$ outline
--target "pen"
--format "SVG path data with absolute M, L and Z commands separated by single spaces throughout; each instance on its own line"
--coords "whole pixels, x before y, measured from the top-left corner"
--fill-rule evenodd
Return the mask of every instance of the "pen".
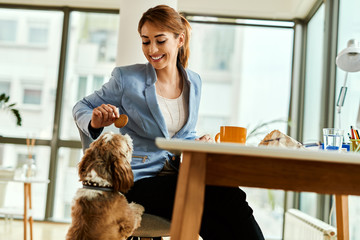
M 352 138 L 349 132 L 348 135 L 349 139 L 353 139 Z
M 355 135 L 356 139 L 360 139 L 358 130 L 354 130 Z
M 320 146 L 322 144 L 319 142 L 315 142 L 317 143 L 311 143 L 303 144 L 304 147 Z
M 355 139 L 354 131 L 353 126 L 350 126 L 352 139 Z

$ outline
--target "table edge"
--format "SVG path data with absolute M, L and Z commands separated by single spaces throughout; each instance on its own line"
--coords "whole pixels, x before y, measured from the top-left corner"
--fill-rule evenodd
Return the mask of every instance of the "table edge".
M 295 149 L 274 147 L 256 146 L 249 146 L 232 143 L 210 143 L 192 140 L 169 139 L 163 138 L 156 138 L 155 143 L 159 148 L 173 152 L 177 154 L 186 151 L 202 152 L 218 154 L 227 154 L 242 155 L 258 157 L 280 158 L 292 160 L 324 161 L 331 163 L 345 163 L 360 164 L 360 154 L 349 152 L 329 152 L 321 150 L 317 151 L 304 149 Z

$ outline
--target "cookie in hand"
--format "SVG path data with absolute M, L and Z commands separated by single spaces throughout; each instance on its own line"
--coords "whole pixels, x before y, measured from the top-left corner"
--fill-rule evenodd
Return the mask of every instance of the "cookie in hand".
M 128 124 L 128 119 L 127 115 L 123 114 L 120 115 L 120 116 L 114 123 L 117 128 L 121 128 L 125 126 L 126 126 L 127 122 Z

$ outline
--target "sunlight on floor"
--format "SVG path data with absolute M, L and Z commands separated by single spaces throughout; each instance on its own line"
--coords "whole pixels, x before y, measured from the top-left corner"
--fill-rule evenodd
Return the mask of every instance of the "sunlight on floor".
M 41 222 L 33 222 L 33 235 L 34 239 L 41 240 L 64 240 L 69 226 L 70 224 L 63 223 Z M 5 221 L 4 219 L 0 219 L 0 233 L 1 239 L 11 240 L 15 240 L 24 239 L 23 221 L 19 220 Z M 28 239 L 30 239 L 29 226 L 27 232 Z
M 42 222 L 34 222 L 33 227 L 33 238 L 37 240 L 64 240 L 68 229 L 71 224 L 64 223 Z M 0 240 L 19 240 L 24 238 L 23 224 L 23 220 L 19 220 L 5 221 L 4 219 L 0 219 Z M 27 235 L 27 239 L 30 239 L 29 227 L 28 226 Z M 164 240 L 170 240 L 170 238 L 165 237 Z
M 33 224 L 33 238 L 37 240 L 64 240 L 70 224 L 68 223 L 41 222 L 35 221 Z M 11 220 L 6 221 L 2 218 L 0 218 L 0 240 L 19 240 L 24 239 L 23 222 L 22 220 Z M 27 239 L 30 239 L 29 227 L 28 225 L 27 235 Z M 164 237 L 163 240 L 170 240 L 170 237 Z M 200 236 L 198 240 L 203 240 Z

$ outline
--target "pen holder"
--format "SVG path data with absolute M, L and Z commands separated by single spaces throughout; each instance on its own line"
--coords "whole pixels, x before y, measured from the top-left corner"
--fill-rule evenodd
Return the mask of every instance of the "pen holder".
M 360 139 L 350 139 L 350 151 L 360 153 Z

